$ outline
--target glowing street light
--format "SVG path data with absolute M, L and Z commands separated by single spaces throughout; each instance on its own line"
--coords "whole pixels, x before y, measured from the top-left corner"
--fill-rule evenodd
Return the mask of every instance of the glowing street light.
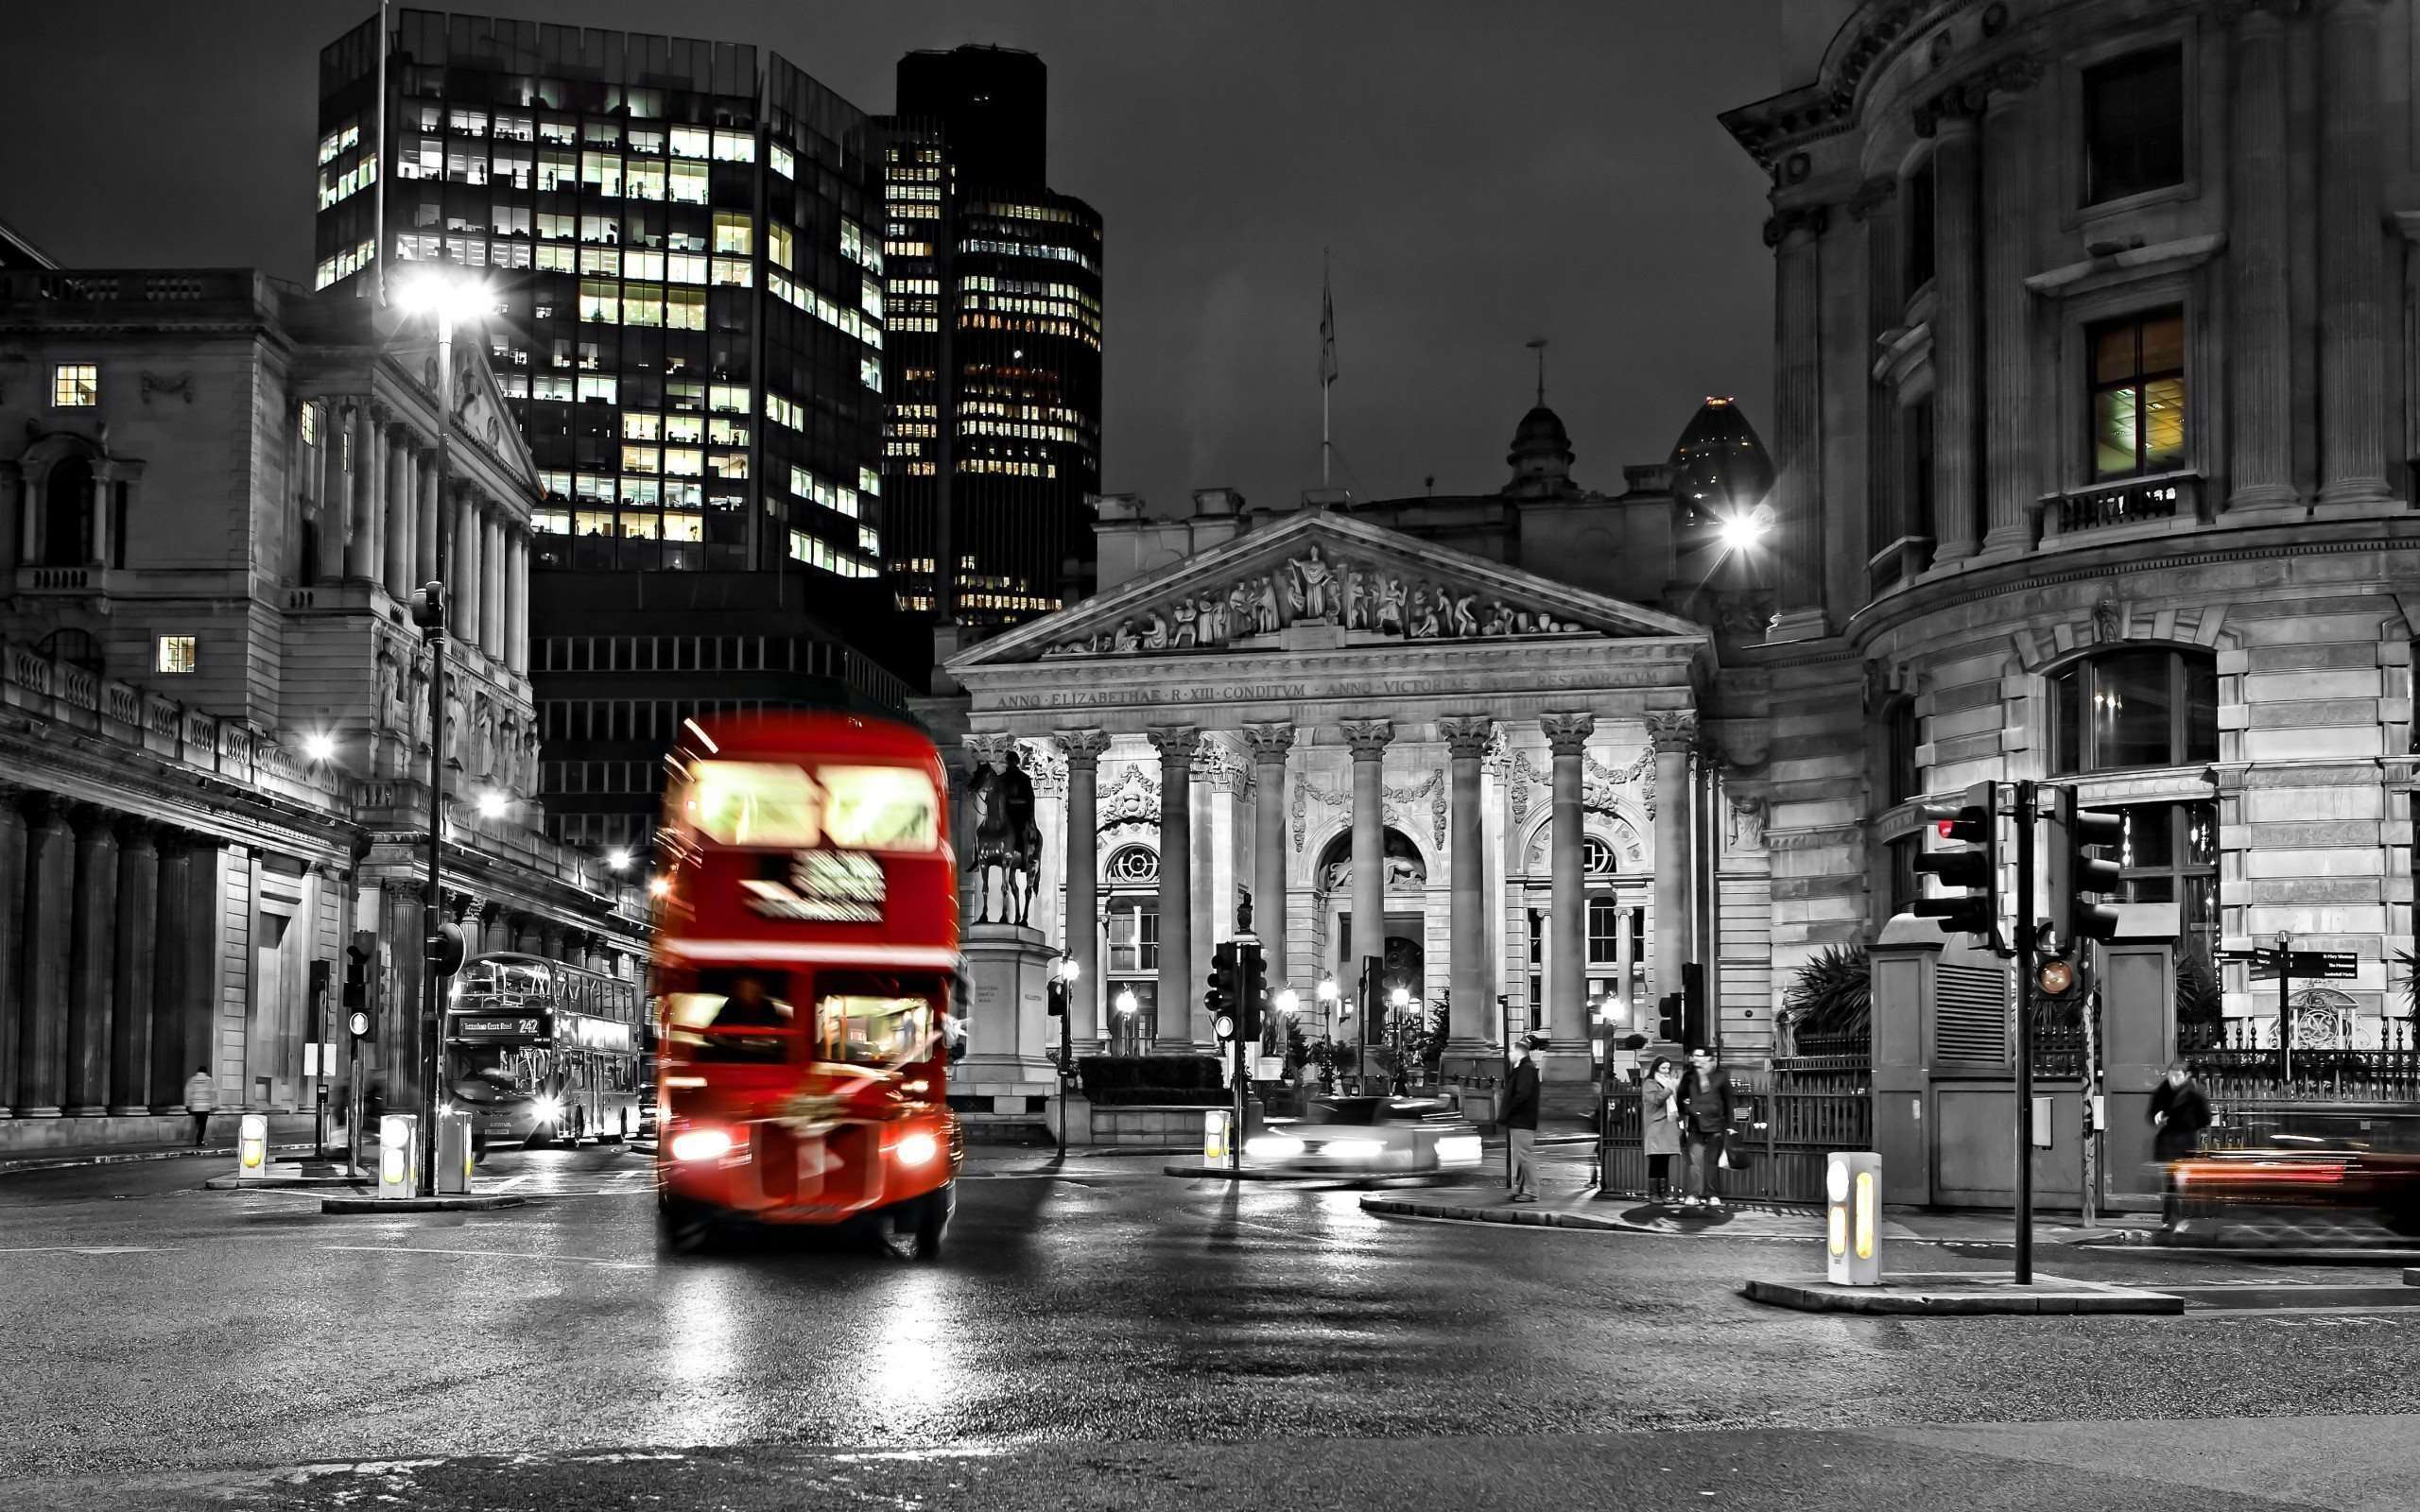
M 626 848 L 617 848 L 609 852 L 606 863 L 613 871 L 619 872 L 627 870 L 632 863 L 633 859 L 631 852 Z
M 668 878 L 659 876 L 648 879 L 648 889 L 651 896 L 659 899 L 667 896 L 671 890 L 671 884 Z
M 493 819 L 504 817 L 511 804 L 509 795 L 499 790 L 488 790 L 480 794 L 476 801 L 477 811 L 482 817 Z
M 1120 990 L 1115 999 L 1114 1005 L 1115 1011 L 1122 1016 L 1129 1016 L 1138 1011 L 1139 1004 L 1132 988 Z
M 337 751 L 337 743 L 333 736 L 321 731 L 313 731 L 305 735 L 302 744 L 303 752 L 309 760 L 316 763 L 323 763 L 332 759 Z
M 1299 1012 L 1301 998 L 1297 991 L 1289 988 L 1280 990 L 1276 995 L 1274 1003 L 1277 1011 L 1289 1017 L 1296 1016 Z
M 1735 552 L 1744 552 L 1760 544 L 1772 530 L 1774 521 L 1773 513 L 1770 506 L 1761 504 L 1751 509 L 1724 517 L 1720 525 L 1720 539 L 1726 549 Z

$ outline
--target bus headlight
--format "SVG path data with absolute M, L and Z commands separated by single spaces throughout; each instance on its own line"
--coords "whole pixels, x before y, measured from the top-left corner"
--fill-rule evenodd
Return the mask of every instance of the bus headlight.
M 939 1152 L 939 1144 L 932 1134 L 921 1130 L 906 1134 L 894 1147 L 894 1154 L 901 1164 L 912 1167 L 928 1163 Z
M 558 1098 L 551 1096 L 542 1096 L 535 1100 L 533 1110 L 536 1122 L 543 1125 L 551 1125 L 559 1121 L 562 1112 L 562 1106 Z
M 692 1161 L 717 1159 L 728 1153 L 734 1144 L 729 1133 L 720 1129 L 697 1129 L 680 1133 L 671 1141 L 671 1153 L 676 1160 Z

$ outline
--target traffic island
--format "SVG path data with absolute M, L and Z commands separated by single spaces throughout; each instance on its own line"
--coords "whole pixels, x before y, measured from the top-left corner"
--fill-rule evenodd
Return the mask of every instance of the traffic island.
M 336 1165 L 318 1165 L 297 1162 L 280 1162 L 270 1165 L 262 1176 L 247 1177 L 237 1174 L 214 1177 L 202 1183 L 207 1190 L 221 1191 L 325 1187 L 364 1187 L 374 1181 L 374 1174 L 367 1170 L 350 1171 Z
M 1431 1173 L 1365 1173 L 1257 1169 L 1180 1163 L 1164 1164 L 1163 1173 L 1169 1177 L 1242 1181 L 1289 1182 L 1333 1186 L 1362 1187 L 1389 1183 L 1409 1182 L 1426 1183 L 1441 1179 Z
M 458 1194 L 425 1197 L 383 1198 L 372 1196 L 331 1196 L 321 1200 L 322 1214 L 389 1214 L 425 1212 L 479 1211 L 526 1206 L 527 1198 L 515 1194 Z
M 2031 1285 L 2018 1285 L 2012 1275 L 1946 1273 L 1904 1275 L 1882 1286 L 1846 1286 L 1819 1281 L 1794 1282 L 1754 1280 L 1745 1283 L 1741 1292 L 1752 1300 L 1801 1312 L 1892 1315 L 1970 1315 L 2181 1314 L 2187 1308 L 2182 1297 L 2129 1287 L 2038 1275 Z

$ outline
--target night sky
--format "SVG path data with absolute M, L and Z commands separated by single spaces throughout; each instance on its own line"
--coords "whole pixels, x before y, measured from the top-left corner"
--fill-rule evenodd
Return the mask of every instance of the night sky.
M 1051 187 L 1091 201 L 1107 219 L 1105 487 L 1174 508 L 1193 488 L 1233 487 L 1269 503 L 1319 484 L 1318 332 L 1322 248 L 1332 249 L 1341 377 L 1332 392 L 1340 483 L 1367 497 L 1498 488 L 1506 444 L 1532 392 L 1531 338 L 1547 337 L 1547 398 L 1571 429 L 1581 482 L 1617 492 L 1622 463 L 1660 460 L 1703 394 L 1734 393 L 1770 439 L 1771 260 L 1760 240 L 1764 178 L 1716 124 L 1716 112 L 1776 91 L 1779 0 L 1375 0 L 1235 4 L 1200 0 L 730 0 L 684 7 L 627 0 L 513 0 L 481 12 L 745 42 L 781 53 L 869 112 L 889 110 L 899 53 L 981 41 L 1037 51 L 1051 69 Z M 352 0 L 24 0 L 7 9 L 8 89 L 0 91 L 0 215 L 66 266 L 255 266 L 308 282 L 318 49 L 370 11 Z

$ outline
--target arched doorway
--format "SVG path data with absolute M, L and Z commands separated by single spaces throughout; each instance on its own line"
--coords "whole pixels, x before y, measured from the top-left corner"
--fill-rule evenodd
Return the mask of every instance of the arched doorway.
M 1652 1027 L 1651 911 L 1653 878 L 1636 830 L 1622 816 L 1592 813 L 1587 818 L 1582 845 L 1583 908 L 1582 992 L 1591 1021 L 1622 1033 Z M 1520 875 L 1512 881 L 1521 903 L 1515 945 L 1528 1028 L 1549 1029 L 1552 994 L 1550 828 L 1542 823 L 1531 835 Z M 1514 1027 L 1522 1027 L 1520 1010 L 1516 1010 Z
M 80 456 L 69 456 L 53 465 L 44 480 L 42 544 L 38 565 L 60 567 L 86 565 L 92 559 L 92 515 L 95 489 L 94 474 L 90 463 Z
M 1114 849 L 1102 869 L 1103 984 L 1103 1034 L 1109 1055 L 1148 1054 L 1157 1036 L 1156 994 L 1159 961 L 1159 866 L 1156 849 L 1145 843 L 1126 843 Z
M 1374 954 L 1381 959 L 1379 991 L 1382 1002 L 1400 987 L 1415 1002 L 1426 1002 L 1426 931 L 1427 870 L 1425 858 L 1409 837 L 1391 825 L 1382 832 L 1385 878 L 1385 915 L 1380 946 L 1369 950 L 1352 916 L 1353 874 L 1350 830 L 1338 833 L 1322 850 L 1312 874 L 1315 904 L 1322 930 L 1322 971 L 1335 979 L 1348 1000 L 1359 985 L 1361 956 Z

